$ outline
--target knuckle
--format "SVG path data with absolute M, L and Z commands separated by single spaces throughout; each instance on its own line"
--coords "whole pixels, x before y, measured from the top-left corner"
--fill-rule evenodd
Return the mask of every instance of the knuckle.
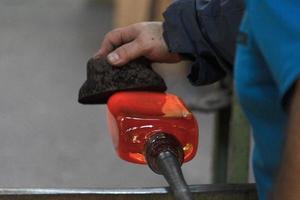
M 103 42 L 104 40 L 105 42 L 110 40 L 111 36 L 111 32 L 109 32 L 105 34 Z
M 137 24 L 142 28 L 146 28 L 148 26 L 148 22 L 141 22 Z
M 144 27 L 145 22 L 138 22 L 140 23 L 136 23 L 131 26 L 134 28 L 139 28 Z
M 105 34 L 105 38 L 109 38 L 112 34 L 113 31 L 110 31 Z
M 132 25 L 132 29 L 138 33 L 140 33 L 144 31 L 147 27 L 147 23 L 145 22 L 140 22 Z
M 113 35 L 117 35 L 121 33 L 122 32 L 122 28 L 117 28 L 111 31 Z
M 119 29 L 115 29 L 111 31 L 106 34 L 105 37 L 106 39 L 110 40 L 116 37 L 120 32 L 120 30 Z

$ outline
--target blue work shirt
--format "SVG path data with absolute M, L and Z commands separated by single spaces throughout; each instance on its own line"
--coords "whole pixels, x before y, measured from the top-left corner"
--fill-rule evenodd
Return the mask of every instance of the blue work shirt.
M 255 143 L 253 158 L 253 164 L 260 200 L 267 200 L 277 175 L 287 127 L 288 114 L 285 108 L 289 101 L 289 95 L 296 80 L 300 78 L 300 0 L 281 1 L 277 0 L 249 0 L 246 7 L 246 13 L 240 30 L 235 69 L 235 84 L 241 104 L 252 126 Z M 236 37 L 239 31 L 240 20 L 245 9 L 243 0 L 213 0 L 209 1 L 203 0 L 178 0 L 165 11 L 164 37 L 171 52 L 180 53 L 184 56 L 194 59 L 189 78 L 193 85 L 202 85 L 212 83 L 224 77 L 224 72 L 230 72 L 233 65 L 236 43 Z
M 273 185 L 277 176 L 281 160 L 281 156 L 284 145 L 287 132 L 288 117 L 287 108 L 289 101 L 289 95 L 295 83 L 300 77 L 300 1 L 296 0 L 281 1 L 277 0 L 252 0 L 247 3 L 247 9 L 240 30 L 240 34 L 238 38 L 238 45 L 235 69 L 235 83 L 241 104 L 253 128 L 253 133 L 255 144 L 253 159 L 253 166 L 259 194 L 261 200 L 267 200 L 270 195 Z

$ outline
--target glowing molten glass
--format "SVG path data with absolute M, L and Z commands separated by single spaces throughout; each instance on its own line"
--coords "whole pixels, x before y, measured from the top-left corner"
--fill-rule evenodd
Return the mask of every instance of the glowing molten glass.
M 191 160 L 196 154 L 198 143 L 198 128 L 196 120 L 192 113 L 188 110 L 180 98 L 174 95 L 170 94 L 150 92 L 119 92 L 110 97 L 108 104 L 108 119 L 110 132 L 112 136 L 115 148 L 119 156 L 126 161 L 142 164 L 146 164 L 144 153 L 145 151 L 145 145 L 149 137 L 157 133 L 163 132 L 175 136 L 181 144 L 184 151 L 184 162 Z

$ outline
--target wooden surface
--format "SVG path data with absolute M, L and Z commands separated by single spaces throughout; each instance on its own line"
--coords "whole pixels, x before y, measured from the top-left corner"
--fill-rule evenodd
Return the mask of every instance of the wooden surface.
M 121 27 L 125 26 L 142 21 L 148 21 L 151 13 L 151 10 L 149 9 L 151 6 L 152 1 L 150 0 L 115 0 L 114 22 L 114 26 L 117 27 Z
M 163 19 L 163 15 L 162 15 L 163 13 L 166 9 L 171 3 L 173 1 L 169 0 L 152 0 L 155 2 L 153 14 L 152 19 L 158 21 L 162 21 Z
M 171 2 L 171 0 L 114 0 L 115 7 L 114 18 L 114 26 L 117 27 L 121 27 L 129 25 L 135 23 L 143 21 L 152 21 L 152 20 L 156 21 L 160 21 L 163 19 L 162 14 L 169 5 Z

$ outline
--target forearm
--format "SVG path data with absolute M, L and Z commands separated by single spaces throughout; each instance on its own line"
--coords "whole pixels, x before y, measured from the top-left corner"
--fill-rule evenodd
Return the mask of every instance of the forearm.
M 243 0 L 230 0 L 225 3 L 222 1 L 182 0 L 180 1 L 176 1 L 168 8 L 164 14 L 165 21 L 164 24 L 164 37 L 170 52 L 178 53 L 188 58 L 192 58 L 193 62 L 191 66 L 191 72 L 188 77 L 191 83 L 197 86 L 209 84 L 213 83 L 225 77 L 227 72 L 232 73 L 233 67 L 235 47 L 239 24 L 243 13 L 244 7 Z
M 273 195 L 273 200 L 300 200 L 300 80 L 298 80 L 295 87 L 291 101 L 289 116 L 289 124 L 287 134 L 287 138 L 284 150 L 283 157 L 279 174 L 278 178 Z

